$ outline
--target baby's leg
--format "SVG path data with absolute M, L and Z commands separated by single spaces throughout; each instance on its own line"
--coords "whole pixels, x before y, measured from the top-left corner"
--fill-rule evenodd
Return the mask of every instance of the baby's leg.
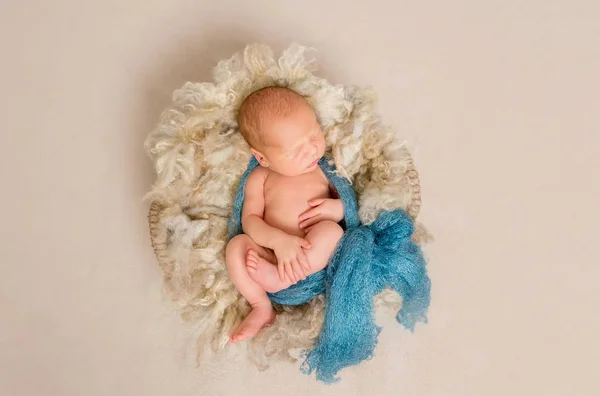
M 326 266 L 332 254 L 343 234 L 342 228 L 336 223 L 332 221 L 323 221 L 314 225 L 304 238 L 311 243 L 311 249 L 305 250 L 311 269 L 305 273 L 307 276 L 319 271 Z M 288 288 L 294 283 L 286 278 L 283 282 L 280 280 L 276 265 L 261 257 L 257 253 L 250 250 L 248 254 L 247 263 L 249 276 L 267 291 L 273 293 Z
M 236 288 L 247 300 L 252 308 L 250 313 L 238 327 L 230 337 L 230 341 L 235 343 L 252 337 L 262 328 L 271 324 L 275 318 L 275 314 L 270 301 L 263 287 L 258 284 L 249 277 L 246 267 L 246 260 L 249 249 L 259 253 L 266 258 L 271 258 L 272 253 L 256 244 L 249 236 L 242 234 L 231 239 L 226 248 L 226 265 L 231 279 Z
M 311 274 L 319 271 L 327 266 L 328 262 L 344 232 L 340 225 L 332 221 L 326 220 L 318 223 L 312 227 L 305 237 L 306 240 L 311 243 L 311 249 L 306 250 L 306 252 L 311 269 Z

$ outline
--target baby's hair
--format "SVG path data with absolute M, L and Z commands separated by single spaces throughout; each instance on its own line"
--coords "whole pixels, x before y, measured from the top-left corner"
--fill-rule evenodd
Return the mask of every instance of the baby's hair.
M 286 117 L 297 105 L 307 104 L 304 98 L 296 92 L 288 88 L 275 86 L 269 86 L 253 92 L 243 101 L 239 111 L 237 119 L 241 134 L 251 147 L 263 147 L 269 144 L 266 140 L 262 131 L 266 120 L 275 118 Z

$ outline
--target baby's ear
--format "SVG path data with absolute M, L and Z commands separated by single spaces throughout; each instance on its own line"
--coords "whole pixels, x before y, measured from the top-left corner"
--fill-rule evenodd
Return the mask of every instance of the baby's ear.
M 250 148 L 251 152 L 261 166 L 268 168 L 269 167 L 265 157 L 263 154 L 253 148 Z

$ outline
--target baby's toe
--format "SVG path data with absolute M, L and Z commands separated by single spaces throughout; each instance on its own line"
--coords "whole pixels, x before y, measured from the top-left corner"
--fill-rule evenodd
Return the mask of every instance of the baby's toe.
M 258 256 L 251 255 L 249 251 L 247 258 L 246 259 L 246 264 L 248 267 L 257 268 L 258 264 Z
M 246 262 L 247 267 L 253 268 L 257 268 L 258 263 L 257 260 L 251 259 L 253 258 L 248 258 Z

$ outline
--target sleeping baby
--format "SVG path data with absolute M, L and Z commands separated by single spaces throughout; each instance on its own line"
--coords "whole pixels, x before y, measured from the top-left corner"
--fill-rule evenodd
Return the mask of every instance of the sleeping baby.
M 244 233 L 231 239 L 226 248 L 226 266 L 233 283 L 250 304 L 252 310 L 230 337 L 230 342 L 238 342 L 253 337 L 260 329 L 273 323 L 275 319 L 275 312 L 267 294 L 283 290 L 325 267 L 344 232 L 338 223 L 344 219 L 344 208 L 341 200 L 332 197 L 333 190 L 318 164 L 325 151 L 325 140 L 314 111 L 302 96 L 292 90 L 281 87 L 267 87 L 253 93 L 243 102 L 238 115 L 238 122 L 242 135 L 251 147 L 251 152 L 260 164 L 252 172 L 247 180 L 241 220 Z

